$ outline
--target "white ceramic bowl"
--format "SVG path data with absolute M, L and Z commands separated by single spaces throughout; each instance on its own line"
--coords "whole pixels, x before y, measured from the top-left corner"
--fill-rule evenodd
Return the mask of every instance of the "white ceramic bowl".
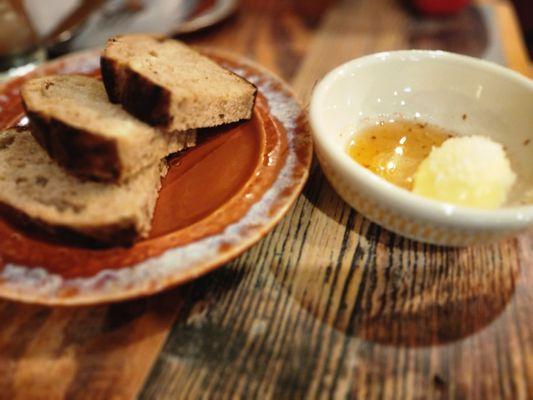
M 489 242 L 521 232 L 533 227 L 533 81 L 501 66 L 474 58 L 438 51 L 411 50 L 380 53 L 356 59 L 340 66 L 327 74 L 314 90 L 310 106 L 310 116 L 317 156 L 328 179 L 343 199 L 368 218 L 393 231 L 411 238 L 437 244 L 458 246 Z M 428 199 L 395 186 L 369 171 L 350 158 L 345 151 L 352 131 L 372 121 L 390 118 L 402 118 L 432 123 L 462 135 L 485 135 L 504 145 L 517 177 L 508 205 L 496 210 L 483 210 L 457 206 Z

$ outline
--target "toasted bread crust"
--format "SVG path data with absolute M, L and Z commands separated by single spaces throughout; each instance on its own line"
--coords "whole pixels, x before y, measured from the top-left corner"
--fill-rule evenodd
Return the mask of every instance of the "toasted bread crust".
M 205 69 L 194 77 L 194 68 L 190 68 L 190 57 L 196 57 L 196 62 L 203 67 L 213 68 L 214 62 L 193 49 L 189 49 L 181 43 L 171 39 L 146 35 L 125 35 L 109 39 L 108 44 L 101 57 L 101 68 L 103 80 L 110 102 L 120 103 L 127 112 L 146 123 L 166 131 L 211 127 L 251 119 L 257 93 L 257 87 L 239 75 L 220 66 L 206 75 Z M 130 61 L 131 54 L 124 56 L 110 49 L 122 40 L 132 40 L 133 36 L 156 43 L 175 42 L 176 52 L 185 51 L 189 58 L 182 71 L 192 70 L 190 81 L 183 77 L 175 81 L 181 89 L 176 92 L 176 87 L 160 79 L 164 69 L 151 70 Z M 215 95 L 211 93 L 204 94 L 202 86 L 212 77 L 214 84 L 219 86 L 219 92 Z M 232 85 L 239 88 L 242 93 L 224 97 L 224 85 Z M 143 51 L 156 58 L 158 49 L 152 51 L 148 45 Z M 176 57 L 176 65 L 180 68 L 180 58 Z
M 103 80 L 109 100 L 114 103 L 121 103 L 124 109 L 142 121 L 150 125 L 155 126 L 167 127 L 172 121 L 172 117 L 170 111 L 170 103 L 171 93 L 165 88 L 157 84 L 146 77 L 140 74 L 112 59 L 102 56 L 101 59 L 101 68 Z
M 161 183 L 161 177 L 166 174 L 168 167 L 165 159 L 157 165 L 148 166 L 128 182 L 116 185 L 112 184 L 82 181 L 69 174 L 48 156 L 42 146 L 37 143 L 28 128 L 23 129 L 11 129 L 0 132 L 0 213 L 13 224 L 32 227 L 26 233 L 39 239 L 49 240 L 76 245 L 128 245 L 133 243 L 137 238 L 148 237 Z
M 120 103 L 120 91 L 119 82 L 123 79 L 119 79 L 118 76 L 120 72 L 120 68 L 117 61 L 112 60 L 101 56 L 100 61 L 101 73 L 103 82 L 110 102 L 117 104 Z
M 114 182 L 120 180 L 123 169 L 119 157 L 116 141 L 93 133 L 87 130 L 75 128 L 58 120 L 27 109 L 23 101 L 30 123 L 32 135 L 36 140 L 57 163 L 73 174 L 83 179 L 87 179 L 106 182 Z
M 173 119 L 170 108 L 171 96 L 172 96 L 170 91 L 133 70 L 126 65 L 121 64 L 115 60 L 102 56 L 101 59 L 101 68 L 103 80 L 109 100 L 114 103 L 120 103 L 126 111 L 150 125 L 164 128 L 168 128 Z M 253 99 L 253 104 L 255 104 L 257 93 L 257 87 L 232 71 L 228 71 L 233 75 L 254 88 Z M 250 115 L 242 120 L 248 120 L 253 116 L 250 110 Z
M 94 181 L 123 183 L 133 178 L 142 169 L 159 161 L 170 154 L 195 145 L 196 131 L 174 132 L 166 133 L 147 124 L 132 116 L 119 105 L 110 103 L 102 81 L 87 76 L 71 75 L 59 75 L 33 79 L 25 83 L 21 90 L 21 96 L 24 107 L 30 120 L 34 136 L 47 153 L 63 167 L 78 177 Z
M 6 203 L 0 202 L 0 213 L 8 222 L 17 227 L 19 226 L 25 229 L 33 230 L 37 230 L 36 234 L 43 233 L 51 234 L 58 239 L 76 245 L 104 247 L 115 246 L 131 246 L 139 236 L 139 231 L 134 221 L 125 221 L 110 225 L 109 224 L 100 226 L 96 225 L 88 227 L 79 227 L 75 229 L 65 225 L 55 225 L 35 217 L 31 217 L 22 211 Z

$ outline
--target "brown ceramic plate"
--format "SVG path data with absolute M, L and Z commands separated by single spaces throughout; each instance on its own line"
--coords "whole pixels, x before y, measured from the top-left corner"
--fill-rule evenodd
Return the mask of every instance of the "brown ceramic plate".
M 195 148 L 171 161 L 171 167 L 163 183 L 156 209 L 150 237 L 129 248 L 92 249 L 12 226 L 0 218 L 0 296 L 26 302 L 59 305 L 79 305 L 116 301 L 152 294 L 202 275 L 242 253 L 272 229 L 296 199 L 308 175 L 312 152 L 312 147 L 306 117 L 287 85 L 260 67 L 246 60 L 207 49 L 205 53 L 221 64 L 248 79 L 259 88 L 253 117 L 250 121 L 222 128 L 200 131 L 201 143 Z M 20 85 L 31 76 L 62 73 L 98 74 L 99 54 L 95 50 L 68 56 L 45 65 L 30 74 L 0 86 L 0 128 L 26 123 L 18 94 Z

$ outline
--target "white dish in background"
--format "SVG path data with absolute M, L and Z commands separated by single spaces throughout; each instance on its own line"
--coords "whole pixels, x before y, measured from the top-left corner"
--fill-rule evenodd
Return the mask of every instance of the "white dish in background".
M 456 246 L 489 242 L 521 232 L 533 226 L 533 81 L 501 66 L 482 60 L 440 51 L 407 50 L 374 54 L 345 63 L 327 74 L 314 90 L 310 107 L 310 117 L 317 156 L 328 179 L 342 198 L 368 218 L 391 230 L 408 237 L 431 243 Z M 434 124 L 460 135 L 480 135 L 487 136 L 504 145 L 517 178 L 507 205 L 495 210 L 484 210 L 456 206 L 424 198 L 393 185 L 361 166 L 346 153 L 346 147 L 354 130 L 372 122 L 392 118 L 402 118 Z

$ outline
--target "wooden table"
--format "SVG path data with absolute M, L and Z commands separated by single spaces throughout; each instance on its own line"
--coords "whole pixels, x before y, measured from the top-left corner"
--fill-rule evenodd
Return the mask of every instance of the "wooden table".
M 533 234 L 488 246 L 460 249 L 449 249 L 421 244 L 396 236 L 361 217 L 338 197 L 325 180 L 319 167 L 314 165 L 309 182 L 294 207 L 273 232 L 237 260 L 192 283 L 151 298 L 114 305 L 73 309 L 60 309 L 0 302 L 0 399 L 58 398 L 95 399 L 164 398 L 480 398 L 532 399 L 533 395 Z M 498 59 L 525 74 L 530 70 L 512 11 L 506 3 L 485 1 L 450 19 L 427 21 L 406 12 L 396 0 L 311 0 L 243 0 L 240 12 L 220 26 L 185 39 L 192 43 L 227 48 L 256 60 L 291 82 L 305 104 L 314 82 L 339 63 L 366 53 L 396 48 L 439 48 Z

